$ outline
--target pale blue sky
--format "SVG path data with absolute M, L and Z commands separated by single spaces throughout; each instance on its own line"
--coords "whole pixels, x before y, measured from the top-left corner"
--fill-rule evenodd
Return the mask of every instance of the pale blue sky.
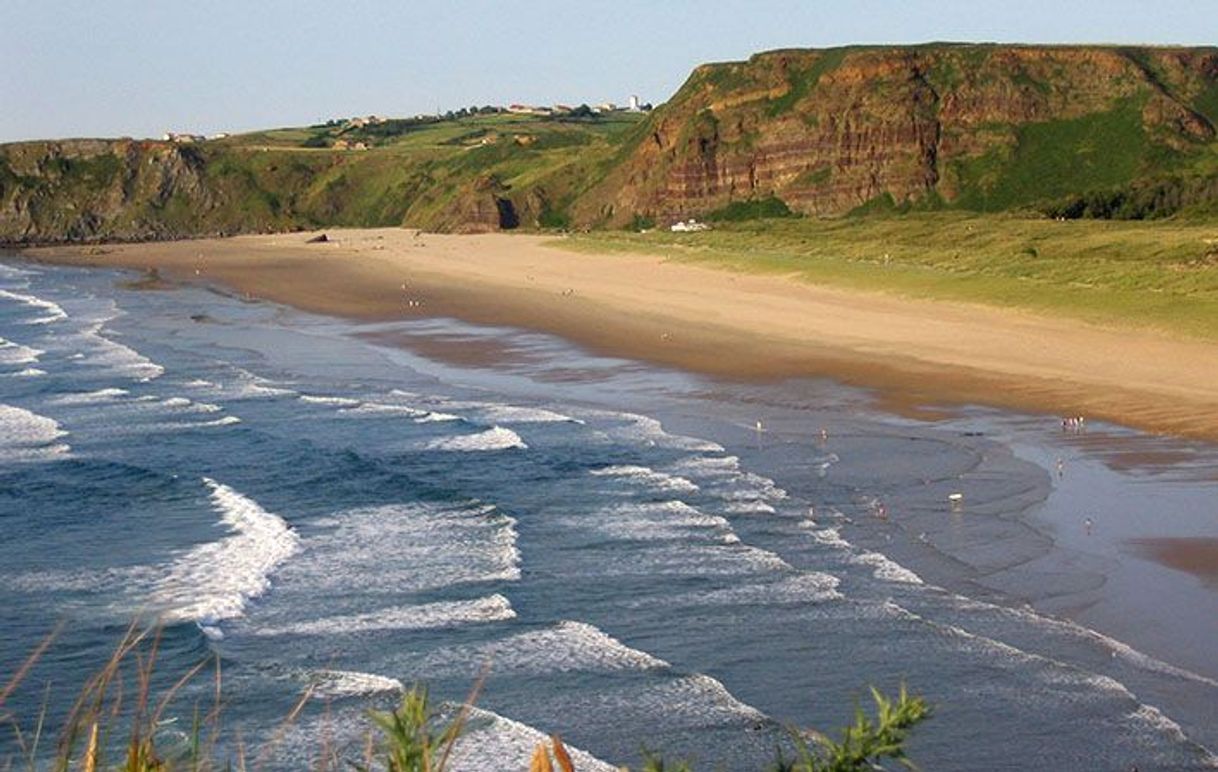
M 341 0 L 0 0 L 0 141 L 67 136 L 156 136 L 166 130 L 210 132 L 297 125 L 356 114 L 405 115 L 476 104 L 624 101 L 633 92 L 647 101 L 663 102 L 699 62 L 744 58 L 757 51 L 781 47 L 947 40 L 1019 42 L 1084 42 L 1204 44 L 1218 43 L 1218 4 L 1213 0 L 1006 1 L 972 0 L 840 0 L 723 2 L 680 0 L 618 0 L 614 2 Z

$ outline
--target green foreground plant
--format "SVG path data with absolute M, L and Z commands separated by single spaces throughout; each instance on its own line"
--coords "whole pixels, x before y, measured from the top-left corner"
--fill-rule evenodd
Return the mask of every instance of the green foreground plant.
M 32 736 L 27 737 L 5 704 L 49 647 L 53 635 L 44 640 L 0 689 L 0 727 L 11 727 L 19 752 L 18 758 L 0 759 L 0 770 L 52 769 L 56 772 L 118 770 L 125 772 L 244 772 L 263 769 L 314 693 L 313 685 L 307 686 L 270 738 L 250 761 L 239 733 L 230 751 L 221 751 L 222 680 L 219 657 L 207 656 L 166 687 L 153 686 L 160 638 L 160 628 L 140 629 L 133 623 L 103 667 L 84 684 L 60 728 L 54 753 L 48 758 L 40 754 L 47 710 L 45 702 Z M 423 685 L 410 687 L 393 710 L 368 710 L 362 758 L 356 761 L 332 746 L 327 731 L 318 739 L 308 768 L 323 772 L 352 769 L 362 772 L 447 772 L 457 761 L 456 749 L 465 731 L 486 674 L 482 675 L 462 705 L 437 710 Z M 895 700 L 872 688 L 877 713 L 873 719 L 859 707 L 853 724 L 842 731 L 840 742 L 812 730 L 789 729 L 796 757 L 789 761 L 780 753 L 771 768 L 776 772 L 860 772 L 882 768 L 883 761 L 892 759 L 912 767 L 904 752 L 909 730 L 930 716 L 931 709 L 923 699 L 909 695 L 903 685 Z M 215 670 L 207 710 L 196 703 L 188 736 L 171 742 L 160 732 L 166 712 L 186 685 L 211 666 Z M 575 772 L 577 767 L 559 736 L 537 743 L 529 763 L 529 772 Z M 670 762 L 645 750 L 641 772 L 693 772 L 691 762 Z

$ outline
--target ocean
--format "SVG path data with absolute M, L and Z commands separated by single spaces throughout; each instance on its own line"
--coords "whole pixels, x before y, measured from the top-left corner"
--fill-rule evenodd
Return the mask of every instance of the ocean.
M 580 771 L 639 765 L 645 748 L 710 769 L 764 769 L 793 726 L 832 730 L 849 722 L 872 685 L 892 694 L 902 683 L 934 704 L 934 716 L 914 731 L 907 752 L 924 769 L 1182 770 L 1218 767 L 1218 607 L 1213 586 L 1129 554 L 1124 534 L 1213 535 L 1218 448 L 1098 424 L 1064 433 L 1056 418 L 966 406 L 929 420 L 884 412 L 870 393 L 821 380 L 737 384 L 588 353 L 543 333 L 435 319 L 357 324 L 200 288 L 138 289 L 129 273 L 27 264 L 14 258 L 0 265 L 0 687 L 57 624 L 61 632 L 4 707 L 28 738 L 45 701 L 50 727 L 68 711 L 80 685 L 106 661 L 133 618 L 162 620 L 156 676 L 170 684 L 200 661 L 217 655 L 223 669 L 224 723 L 272 769 L 305 769 L 323 748 L 360 758 L 368 709 L 393 706 L 404 687 L 425 683 L 437 702 L 460 701 L 485 672 L 476 712 L 455 756 L 459 770 L 524 769 L 537 739 L 556 732 L 574 749 Z M 211 669 L 184 688 L 161 722 L 164 744 L 187 735 L 197 705 L 211 706 Z M 11 723 L 0 725 L 0 760 L 25 758 Z M 294 722 L 283 721 L 306 687 L 312 696 Z M 220 751 L 234 754 L 237 740 L 226 732 Z

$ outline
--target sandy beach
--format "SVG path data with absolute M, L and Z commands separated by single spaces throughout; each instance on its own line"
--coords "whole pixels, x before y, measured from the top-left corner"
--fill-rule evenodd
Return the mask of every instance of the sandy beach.
M 1099 328 L 1076 321 L 979 306 L 926 301 L 815 286 L 784 277 L 731 273 L 643 255 L 592 255 L 567 251 L 554 238 L 532 235 L 438 235 L 390 228 L 327 231 L 328 242 L 306 243 L 315 234 L 301 233 L 148 244 L 31 249 L 26 257 L 62 263 L 157 270 L 161 278 L 218 285 L 250 297 L 268 299 L 315 312 L 366 319 L 450 316 L 480 323 L 506 324 L 556 333 L 593 350 L 726 377 L 763 380 L 797 376 L 824 376 L 873 389 L 892 408 L 914 412 L 929 406 L 969 402 L 1109 420 L 1152 431 L 1218 440 L 1218 345 L 1154 333 Z

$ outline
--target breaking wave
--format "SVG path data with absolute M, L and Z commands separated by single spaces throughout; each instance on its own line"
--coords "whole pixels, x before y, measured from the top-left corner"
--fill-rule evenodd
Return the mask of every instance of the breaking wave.
M 174 561 L 154 594 L 171 620 L 194 621 L 205 627 L 214 627 L 219 622 L 241 616 L 249 600 L 269 590 L 271 573 L 299 548 L 299 536 L 282 518 L 265 510 L 254 501 L 229 487 L 205 477 L 213 509 L 221 515 L 221 522 L 231 533 L 221 539 L 194 547 Z

